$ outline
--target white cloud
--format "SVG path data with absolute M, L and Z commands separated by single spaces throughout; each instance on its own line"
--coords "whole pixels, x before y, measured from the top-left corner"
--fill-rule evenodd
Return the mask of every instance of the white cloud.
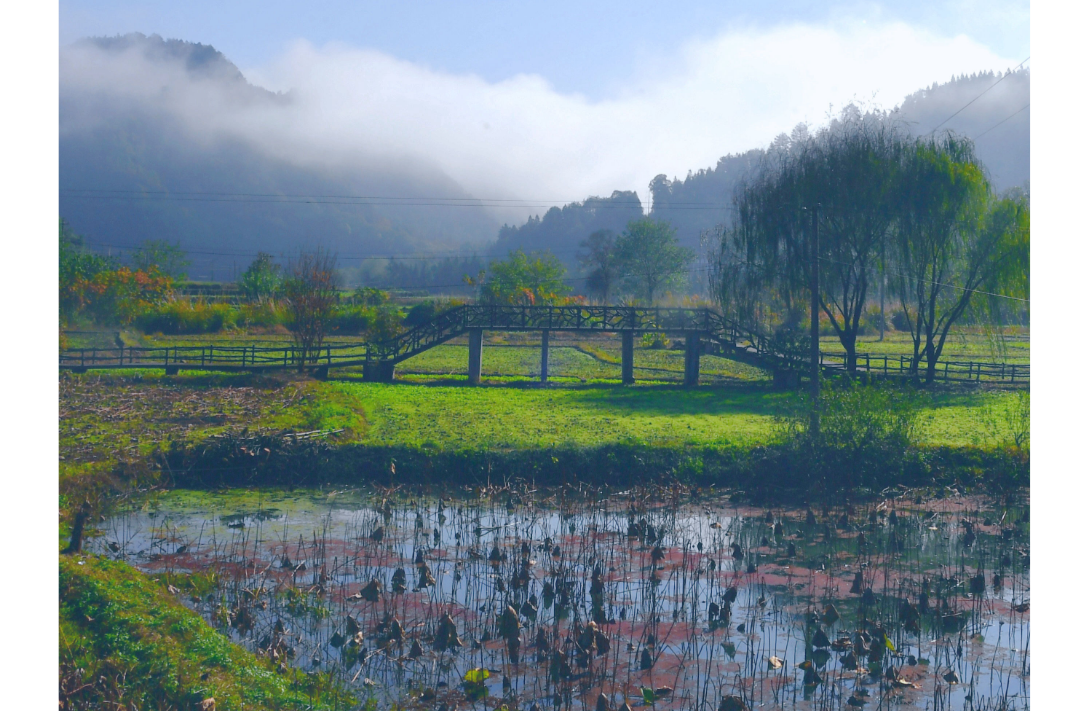
M 944 37 L 901 23 L 866 24 L 855 21 L 728 31 L 710 40 L 686 43 L 672 66 L 655 67 L 611 97 L 600 102 L 555 91 L 541 76 L 523 75 L 493 84 L 476 76 L 442 73 L 377 52 L 338 45 L 315 46 L 300 40 L 269 66 L 244 69 L 252 83 L 292 92 L 290 105 L 271 109 L 238 106 L 198 85 L 169 75 L 168 88 L 135 78 L 138 69 L 128 68 L 123 90 L 164 101 L 202 131 L 242 136 L 270 152 L 300 162 L 330 165 L 367 160 L 404 160 L 411 164 L 434 164 L 476 197 L 564 200 L 634 188 L 644 200 L 649 180 L 660 171 L 675 177 L 711 165 L 724 154 L 760 147 L 801 121 L 822 123 L 831 105 L 835 111 L 855 98 L 890 108 L 913 91 L 956 74 L 1012 67 L 1022 58 L 1003 58 L 965 36 Z M 118 91 L 116 82 L 95 81 L 108 73 L 85 63 L 62 65 L 62 87 L 99 83 L 98 90 Z

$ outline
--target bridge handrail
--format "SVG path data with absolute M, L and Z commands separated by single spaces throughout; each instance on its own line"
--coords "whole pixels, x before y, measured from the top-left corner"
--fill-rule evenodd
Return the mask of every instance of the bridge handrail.
M 474 329 L 497 330 L 570 330 L 575 331 L 696 333 L 728 352 L 737 351 L 762 367 L 809 370 L 809 357 L 803 343 L 768 337 L 709 308 L 569 305 L 526 306 L 471 304 L 452 308 L 394 338 L 378 343 L 328 344 L 308 353 L 304 364 L 316 366 L 400 361 Z M 300 364 L 302 351 L 294 345 L 252 346 L 209 345 L 195 346 L 145 346 L 67 349 L 58 355 L 61 368 L 144 366 L 227 367 L 233 368 L 294 367 Z M 1005 364 L 971 361 L 940 361 L 935 365 L 942 380 L 994 380 L 1023 381 L 1031 379 L 1029 364 Z M 911 356 L 859 354 L 857 365 L 860 371 L 901 375 L 905 368 L 910 372 Z M 818 366 L 828 370 L 843 370 L 845 354 L 821 353 Z M 839 358 L 840 362 L 829 362 L 826 358 Z

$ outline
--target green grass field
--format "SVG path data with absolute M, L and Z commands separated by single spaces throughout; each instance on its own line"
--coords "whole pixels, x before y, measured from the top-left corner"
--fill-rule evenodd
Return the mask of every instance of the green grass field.
M 572 388 L 434 386 L 333 381 L 319 384 L 319 395 L 310 412 L 308 422 L 327 428 L 349 428 L 364 443 L 385 446 L 486 449 L 529 448 L 565 445 L 593 446 L 617 442 L 629 442 L 664 446 L 722 444 L 749 446 L 768 443 L 775 431 L 775 414 L 795 395 L 759 387 L 704 388 L 688 390 L 679 387 L 602 385 Z M 942 393 L 930 396 L 923 410 L 926 445 L 980 445 L 997 436 L 1004 423 L 1005 409 L 1013 393 L 979 391 L 967 393 Z
M 627 387 L 615 384 L 538 387 L 533 384 L 490 384 L 473 387 L 453 382 L 384 384 L 363 382 L 358 375 L 341 374 L 326 382 L 236 375 L 186 373 L 168 378 L 159 374 L 64 375 L 61 385 L 61 471 L 75 472 L 94 462 L 141 459 L 169 440 L 194 442 L 211 435 L 245 428 L 279 430 L 345 429 L 340 441 L 382 446 L 429 447 L 442 450 L 537 448 L 567 445 L 590 446 L 617 443 L 670 446 L 723 445 L 750 446 L 767 443 L 775 432 L 775 414 L 796 395 L 753 383 L 688 389 L 672 385 L 644 384 Z M 991 444 L 1002 436 L 1008 403 L 1018 395 L 1001 391 L 942 391 L 926 396 L 924 444 L 960 446 Z
M 1004 340 L 1004 350 L 998 347 L 983 333 L 977 329 L 967 327 L 951 329 L 942 356 L 943 360 L 1001 362 L 1023 364 L 1029 363 L 1030 345 L 1025 328 L 1022 333 L 1010 333 Z M 879 341 L 876 335 L 861 336 L 856 345 L 857 352 L 878 355 L 912 356 L 913 347 L 910 335 L 905 332 L 888 331 L 884 341 Z M 843 348 L 830 329 L 823 329 L 821 348 L 826 353 L 843 353 Z

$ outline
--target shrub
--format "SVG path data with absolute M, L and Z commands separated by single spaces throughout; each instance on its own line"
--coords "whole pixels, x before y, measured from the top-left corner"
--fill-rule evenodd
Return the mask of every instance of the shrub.
M 389 302 L 390 296 L 388 292 L 371 287 L 358 287 L 354 293 L 354 297 L 357 302 L 363 305 L 370 306 L 380 306 Z
M 373 306 L 357 305 L 351 306 L 342 306 L 335 308 L 331 320 L 330 330 L 335 333 L 346 334 L 358 334 L 369 329 L 375 318 L 376 310 Z
M 271 328 L 277 326 L 287 326 L 290 322 L 290 315 L 287 309 L 278 301 L 271 299 L 267 299 L 258 302 L 242 304 L 239 308 L 239 313 L 237 319 L 237 325 L 248 328 L 253 327 Z
M 873 485 L 882 475 L 895 474 L 904 469 L 922 437 L 921 395 L 908 388 L 859 384 L 856 380 L 838 383 L 822 382 L 819 410 L 819 429 L 816 436 L 810 432 L 812 402 L 808 395 L 798 398 L 790 408 L 778 415 L 780 443 L 794 455 L 807 484 L 847 488 Z
M 910 321 L 907 313 L 902 309 L 895 309 L 890 318 L 890 322 L 895 330 L 900 331 L 910 331 Z
M 401 311 L 391 305 L 385 305 L 376 309 L 374 317 L 368 329 L 368 340 L 375 343 L 392 339 L 403 331 Z
M 643 347 L 653 349 L 664 349 L 670 347 L 670 341 L 666 335 L 662 333 L 645 333 L 642 337 L 642 343 Z
M 149 333 L 158 332 L 171 335 L 212 333 L 227 329 L 236 328 L 240 312 L 229 304 L 208 304 L 203 301 L 174 300 L 160 305 L 144 309 L 135 319 L 136 326 L 143 331 Z

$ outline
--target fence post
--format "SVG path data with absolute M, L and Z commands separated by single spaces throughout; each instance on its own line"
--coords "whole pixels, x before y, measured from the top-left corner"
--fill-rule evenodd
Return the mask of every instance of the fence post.
M 947 360 L 945 363 L 944 380 L 948 381 L 948 372 L 950 363 Z
M 1010 382 L 1015 382 L 1016 372 L 1016 366 L 1014 363 L 1011 367 L 1011 375 Z
M 976 382 L 980 382 L 981 376 L 981 362 L 976 365 L 978 365 L 976 378 Z

